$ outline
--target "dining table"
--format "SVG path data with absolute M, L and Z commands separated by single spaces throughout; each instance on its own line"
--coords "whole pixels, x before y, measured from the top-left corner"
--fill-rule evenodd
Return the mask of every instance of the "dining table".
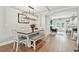
M 17 34 L 21 34 L 24 35 L 27 39 L 26 44 L 27 42 L 27 46 L 28 48 L 31 47 L 30 39 L 30 35 L 33 35 L 40 32 L 42 30 L 35 30 L 34 32 L 30 31 L 29 32 L 27 31 L 19 30 L 15 32 L 19 33 Z

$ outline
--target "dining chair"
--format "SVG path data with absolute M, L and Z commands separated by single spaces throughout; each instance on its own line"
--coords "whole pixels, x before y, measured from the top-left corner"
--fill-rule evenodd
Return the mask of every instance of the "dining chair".
M 27 46 L 27 39 L 25 35 L 21 34 L 16 32 L 16 40 L 14 41 L 13 48 L 14 50 L 16 47 L 16 53 L 19 49 L 20 44 L 24 44 L 26 48 Z

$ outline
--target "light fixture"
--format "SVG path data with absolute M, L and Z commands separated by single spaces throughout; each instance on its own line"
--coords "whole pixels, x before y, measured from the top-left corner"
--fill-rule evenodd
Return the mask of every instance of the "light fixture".
M 29 9 L 29 12 L 23 12 L 24 16 L 25 15 L 27 16 L 24 18 L 31 20 L 37 20 L 37 16 L 33 13 L 35 12 L 31 13 Z M 34 12 L 34 8 L 30 6 L 27 7 L 31 8 Z

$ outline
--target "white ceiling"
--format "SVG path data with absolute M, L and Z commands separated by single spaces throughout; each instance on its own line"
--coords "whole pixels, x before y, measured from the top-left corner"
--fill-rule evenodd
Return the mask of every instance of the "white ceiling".
M 31 12 L 35 12 L 35 13 L 43 11 L 47 11 L 47 9 L 43 6 L 31 6 L 35 9 L 34 10 L 30 8 L 27 6 L 13 6 L 21 10 L 29 12 L 30 11 Z
M 48 11 L 52 11 L 65 8 L 72 7 L 70 6 L 30 6 L 34 8 L 34 10 L 30 8 L 27 6 L 17 6 L 15 7 L 21 10 L 29 12 L 30 9 L 30 12 L 35 12 L 36 13 Z
M 46 6 L 51 10 L 55 10 L 63 8 L 66 8 L 70 6 Z

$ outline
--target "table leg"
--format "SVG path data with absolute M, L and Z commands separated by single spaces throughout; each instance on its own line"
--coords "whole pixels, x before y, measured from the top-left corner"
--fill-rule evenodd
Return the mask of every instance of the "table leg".
M 29 45 L 31 44 L 30 41 L 29 37 L 27 35 L 27 44 L 28 48 L 32 46 Z

